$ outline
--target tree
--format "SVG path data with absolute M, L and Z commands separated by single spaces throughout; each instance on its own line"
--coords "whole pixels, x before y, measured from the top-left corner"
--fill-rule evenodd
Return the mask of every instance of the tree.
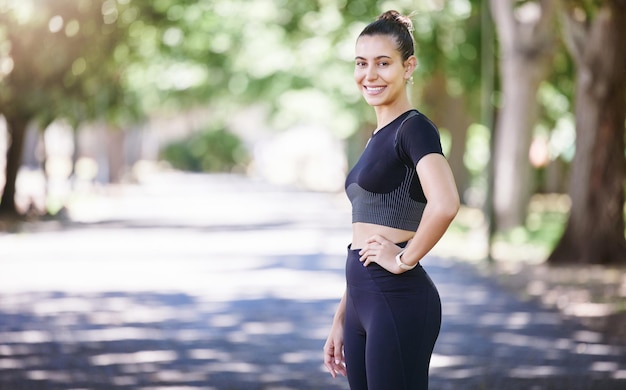
M 17 174 L 21 165 L 23 144 L 26 126 L 32 121 L 38 119 L 44 123 L 50 123 L 59 116 L 69 116 L 72 121 L 77 120 L 68 113 L 81 111 L 81 116 L 93 117 L 107 112 L 112 100 L 126 95 L 120 92 L 118 86 L 119 70 L 111 66 L 110 51 L 117 38 L 115 25 L 119 10 L 111 8 L 112 2 L 105 2 L 99 7 L 92 7 L 91 3 L 68 0 L 57 0 L 36 5 L 30 2 L 5 2 L 0 9 L 0 40 L 4 43 L 0 58 L 5 65 L 0 76 L 0 112 L 6 119 L 9 137 L 9 146 L 7 152 L 6 179 L 0 202 L 0 215 L 18 215 L 15 200 Z M 131 107 L 129 104 L 117 106 Z
M 569 192 L 571 207 L 564 233 L 548 260 L 551 263 L 595 263 L 599 264 L 626 263 L 626 241 L 624 235 L 624 181 L 626 177 L 625 145 L 624 141 L 626 108 L 626 52 L 623 47 L 626 40 L 626 0 L 609 0 L 601 2 L 581 0 L 574 1 L 562 0 L 561 5 L 565 40 L 576 65 L 576 94 L 575 98 L 576 140 L 576 151 L 572 165 Z
M 495 132 L 493 206 L 496 230 L 501 231 L 510 229 L 524 224 L 527 204 L 531 194 L 530 175 L 531 170 L 528 155 L 533 130 L 538 117 L 537 91 L 541 82 L 547 78 L 554 51 L 556 36 L 555 26 L 556 4 L 553 0 L 524 1 L 510 0 L 491 0 L 491 8 L 500 46 L 500 65 L 502 96 L 502 105 L 497 118 Z
M 462 196 L 471 184 L 471 180 L 464 162 L 468 128 L 480 113 L 481 65 L 480 53 L 483 30 L 480 5 L 479 1 L 473 0 L 462 6 L 448 2 L 442 2 L 440 8 L 429 12 L 419 12 L 413 17 L 415 29 L 416 51 L 419 65 L 414 75 L 416 81 L 413 94 L 418 107 L 432 119 L 441 130 L 449 133 L 450 148 L 447 152 L 447 157 L 454 172 L 458 191 Z
M 1 16 L 4 37 L 10 49 L 3 54 L 5 64 L 10 64 L 2 76 L 0 94 L 0 111 L 6 120 L 9 138 L 9 146 L 7 151 L 6 178 L 5 185 L 0 202 L 0 214 L 17 215 L 14 197 L 16 190 L 15 185 L 20 164 L 25 133 L 27 124 L 36 117 L 39 107 L 48 106 L 51 102 L 48 95 L 44 92 L 60 79 L 71 64 L 68 52 L 58 47 L 55 35 L 56 24 L 52 23 L 48 12 L 35 13 L 27 7 L 21 10 L 22 14 L 18 16 L 18 6 L 13 4 L 15 8 L 3 9 Z M 30 18 L 28 28 L 24 28 L 26 18 Z
M 227 125 L 241 107 L 252 105 L 265 107 L 272 128 L 279 131 L 303 123 L 314 123 L 329 129 L 339 138 L 346 139 L 361 129 L 369 128 L 375 114 L 362 100 L 352 81 L 353 53 L 357 33 L 389 5 L 382 1 L 336 0 L 299 1 L 293 0 L 163 0 L 156 1 L 62 0 L 39 2 L 33 0 L 7 0 L 0 3 L 1 50 L 8 47 L 10 51 L 0 53 L 0 61 L 7 57 L 13 63 L 12 71 L 0 76 L 0 110 L 7 118 L 26 107 L 29 120 L 44 117 L 46 122 L 62 117 L 76 129 L 82 122 L 97 120 L 112 128 L 123 129 L 140 115 L 171 113 L 180 115 L 199 106 L 209 112 L 211 125 Z M 424 9 L 415 17 L 419 56 L 423 66 L 416 76 L 416 91 L 430 79 L 441 88 L 432 106 L 423 108 L 452 133 L 451 161 L 462 167 L 465 131 L 473 112 L 478 112 L 476 93 L 480 84 L 478 49 L 480 26 L 476 5 L 478 0 L 452 6 L 444 3 L 435 11 Z M 19 123 L 12 122 L 10 171 L 16 174 L 21 160 L 11 152 L 21 151 Z M 11 207 L 14 189 L 8 182 L 1 207 Z M 395 3 L 405 14 L 414 9 L 416 2 L 406 0 Z M 21 3 L 31 7 L 27 19 L 14 12 Z M 45 76 L 33 70 L 33 66 L 46 67 L 49 74 Z M 22 58 L 12 57 L 21 48 L 25 54 Z M 23 38 L 29 36 L 40 38 L 29 41 Z

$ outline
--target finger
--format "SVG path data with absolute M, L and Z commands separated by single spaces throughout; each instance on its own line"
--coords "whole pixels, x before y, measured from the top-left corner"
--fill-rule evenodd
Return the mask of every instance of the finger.
M 326 351 L 325 349 L 324 354 L 324 364 L 327 369 L 332 376 L 336 377 L 335 369 L 334 364 L 334 357 L 331 351 Z
M 335 371 L 332 365 L 333 364 L 327 363 L 325 362 L 324 364 L 328 372 L 334 377 L 336 377 Z
M 335 363 L 338 365 L 342 364 L 344 362 L 344 358 L 343 349 L 342 347 L 336 349 L 335 357 Z
M 330 363 L 326 364 L 325 365 L 327 369 L 333 378 L 336 378 L 338 373 L 340 373 L 344 375 L 343 373 L 345 370 L 344 366 L 340 363 L 335 363 L 336 360 L 333 358 Z
M 362 262 L 367 263 L 363 265 L 365 265 L 370 263 L 373 261 L 375 261 L 376 254 L 377 252 L 372 251 L 368 251 L 362 256 L 361 256 L 359 260 Z
M 344 376 L 347 376 L 345 361 L 345 358 L 343 354 L 343 347 L 339 347 L 335 349 L 336 352 L 334 358 L 335 367 L 334 368 L 335 372 L 340 374 Z
M 339 373 L 345 377 L 346 375 L 347 377 L 347 372 L 345 362 L 341 361 L 343 362 L 338 366 L 337 371 L 337 373 Z
M 328 367 L 330 367 L 332 360 L 333 362 L 334 357 L 332 353 L 330 352 L 324 351 L 324 364 Z
M 324 366 L 326 367 L 328 371 L 332 373 L 332 370 L 333 372 L 331 361 L 333 360 L 327 359 L 325 358 L 324 362 Z
M 381 243 L 381 241 L 382 237 L 379 235 L 374 235 L 367 239 L 366 243 L 370 244 L 371 243 Z
M 375 234 L 369 238 L 367 242 L 370 243 L 372 243 L 382 245 L 387 242 L 389 242 L 390 241 L 383 236 L 379 234 Z
M 326 365 L 327 368 L 329 372 L 333 378 L 336 378 L 336 374 L 337 374 L 335 369 L 333 365 Z
M 334 349 L 332 345 L 330 345 L 326 344 L 323 348 L 324 358 L 324 362 L 325 364 L 329 364 L 331 362 L 334 355 Z

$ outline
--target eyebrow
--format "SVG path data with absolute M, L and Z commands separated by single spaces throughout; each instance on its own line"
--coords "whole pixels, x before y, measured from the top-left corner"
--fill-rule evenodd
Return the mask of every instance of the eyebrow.
M 391 57 L 386 55 L 381 55 L 376 57 L 375 56 L 375 60 L 384 59 L 391 59 Z M 360 56 L 356 56 L 355 59 L 356 60 L 366 60 L 366 58 Z

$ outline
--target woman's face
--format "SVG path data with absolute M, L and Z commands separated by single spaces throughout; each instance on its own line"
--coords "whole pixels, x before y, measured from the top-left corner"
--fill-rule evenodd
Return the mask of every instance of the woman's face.
M 396 49 L 396 44 L 393 37 L 385 35 L 376 35 L 370 36 L 364 35 L 357 40 L 356 47 L 354 77 L 355 81 L 367 103 L 373 106 L 389 106 L 406 97 L 405 83 L 410 77 L 415 65 L 415 57 L 411 57 L 403 63 L 400 52 Z

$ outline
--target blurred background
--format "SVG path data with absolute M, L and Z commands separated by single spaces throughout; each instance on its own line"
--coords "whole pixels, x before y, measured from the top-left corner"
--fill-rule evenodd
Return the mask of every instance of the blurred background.
M 463 208 L 438 249 L 438 255 L 465 259 L 520 293 L 540 300 L 625 339 L 626 255 L 624 212 L 626 81 L 626 4 L 622 1 L 552 0 L 377 0 L 0 0 L 0 232 L 0 241 L 51 221 L 93 223 L 118 217 L 119 208 L 97 201 L 129 188 L 150 188 L 138 198 L 144 199 L 173 190 L 157 178 L 191 176 L 194 190 L 204 178 L 214 186 L 201 193 L 216 202 L 228 202 L 219 192 L 241 195 L 242 181 L 329 197 L 341 213 L 347 211 L 342 192 L 345 175 L 360 153 L 376 122 L 373 110 L 363 102 L 352 78 L 354 42 L 364 26 L 388 8 L 412 15 L 419 64 L 409 91 L 414 105 L 436 123 L 462 198 Z M 230 228 L 250 223 L 226 213 L 234 204 L 195 215 Z M 255 216 L 264 206 L 242 196 L 236 206 Z M 264 218 L 298 212 L 283 203 L 264 210 Z M 18 253 L 6 242 L 0 261 L 9 260 Z M 306 214 L 320 224 L 314 208 Z M 161 212 L 174 204 L 156 206 Z
M 318 191 L 341 191 L 344 175 L 361 150 L 374 123 L 373 110 L 362 102 L 351 78 L 354 40 L 361 28 L 383 10 L 394 8 L 413 15 L 419 63 L 411 93 L 414 104 L 437 123 L 465 205 L 482 211 L 488 240 L 538 243 L 554 263 L 624 263 L 623 221 L 624 140 L 623 7 L 620 2 L 554 1 L 511 1 L 495 2 L 463 0 L 379 1 L 326 0 L 294 2 L 288 0 L 206 1 L 162 0 L 152 2 L 126 0 L 34 1 L 4 1 L 0 9 L 0 97 L 3 194 L 0 215 L 54 215 L 68 210 L 73 194 L 97 191 L 113 183 L 139 182 L 146 171 L 168 169 L 198 172 L 230 172 Z M 490 245 L 489 256 L 497 256 L 497 246 Z

